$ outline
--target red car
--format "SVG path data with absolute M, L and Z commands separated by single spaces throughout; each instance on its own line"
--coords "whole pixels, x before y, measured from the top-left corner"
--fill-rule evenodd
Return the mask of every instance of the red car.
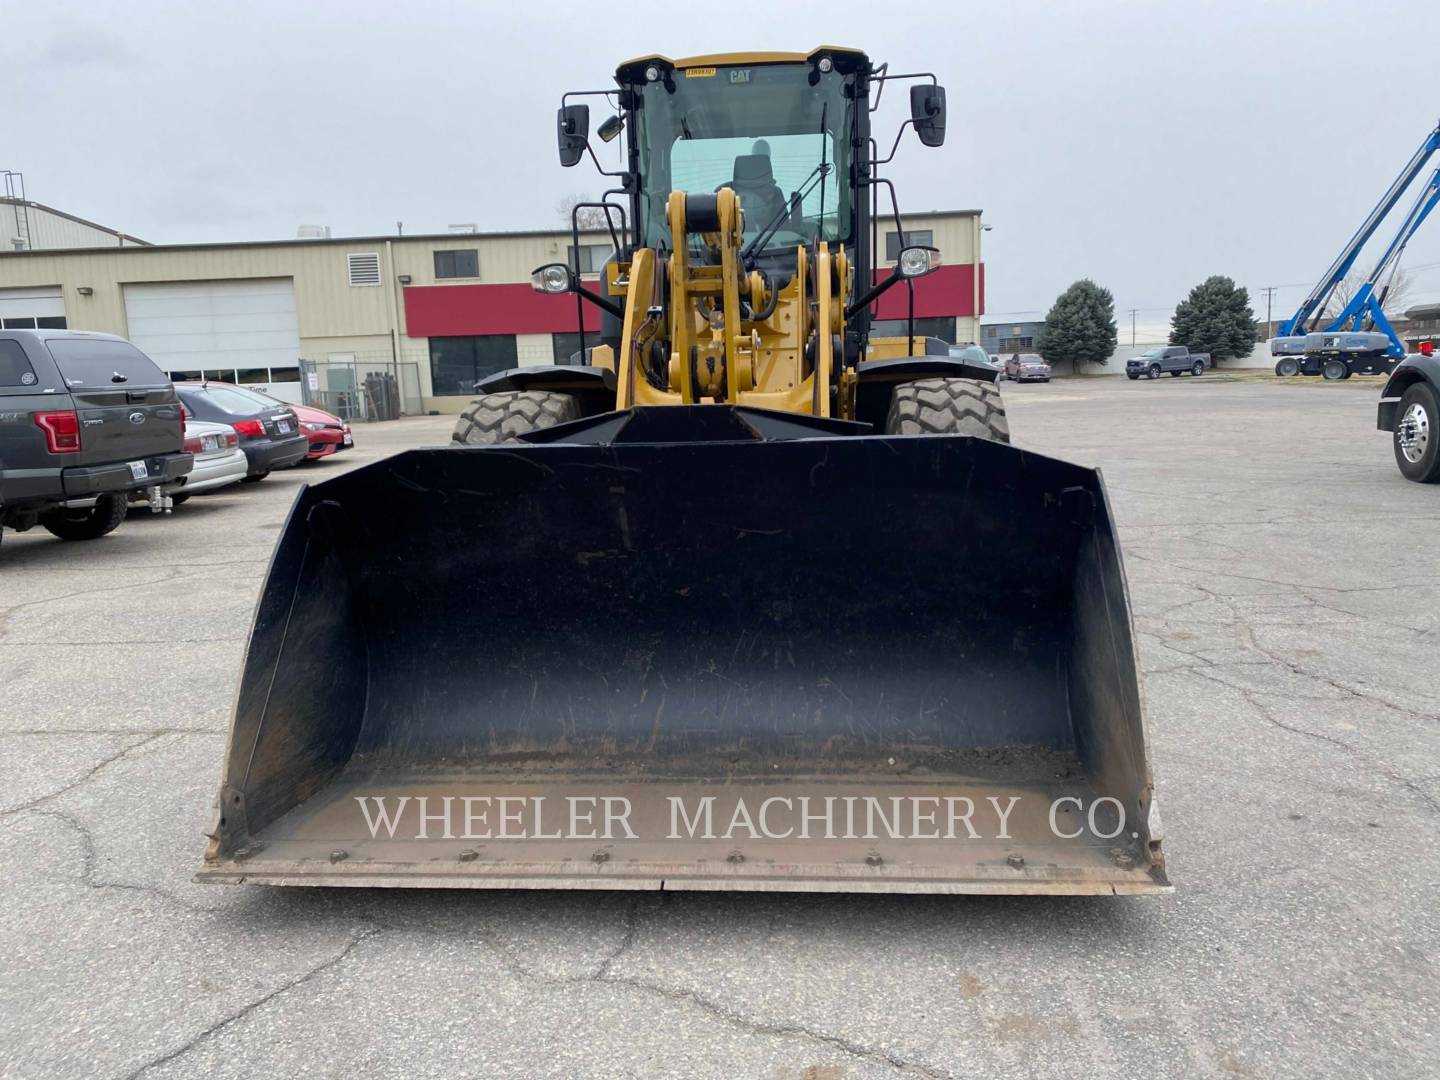
M 313 460 L 332 455 L 353 446 L 353 436 L 348 423 L 325 411 L 309 406 L 296 404 L 289 406 L 295 413 L 302 431 L 308 436 L 309 450 L 305 460 Z

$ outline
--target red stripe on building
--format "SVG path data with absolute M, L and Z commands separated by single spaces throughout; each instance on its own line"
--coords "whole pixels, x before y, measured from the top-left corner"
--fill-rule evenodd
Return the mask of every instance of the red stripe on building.
M 575 332 L 577 327 L 577 298 L 573 295 L 538 294 L 529 283 L 515 283 L 437 286 L 408 286 L 403 289 L 407 335 L 411 337 L 501 335 Z M 586 331 L 599 330 L 599 310 L 590 302 L 582 301 Z
M 575 332 L 577 322 L 576 299 L 573 295 L 557 296 L 535 292 L 528 283 L 408 286 L 403 291 L 407 335 L 411 337 L 443 337 Z M 976 311 L 974 280 L 974 264 L 944 266 L 914 283 L 916 318 L 981 315 L 984 309 L 984 267 L 980 266 L 980 302 Z M 879 318 L 899 319 L 907 317 L 908 299 L 905 285 L 895 285 L 879 301 Z M 586 331 L 599 330 L 599 311 L 594 305 L 582 300 Z
M 916 318 L 965 317 L 984 314 L 984 265 L 979 266 L 980 284 L 978 311 L 974 285 L 976 268 L 973 263 L 943 266 L 914 282 L 915 301 L 914 314 Z M 896 284 L 879 299 L 878 317 L 882 319 L 902 319 L 907 318 L 909 301 L 905 284 Z

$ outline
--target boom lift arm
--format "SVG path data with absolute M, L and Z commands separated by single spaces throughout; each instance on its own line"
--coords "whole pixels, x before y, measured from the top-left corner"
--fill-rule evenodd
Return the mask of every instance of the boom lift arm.
M 1428 135 L 1327 271 L 1290 318 L 1279 329 L 1272 353 L 1292 352 L 1324 309 L 1331 296 L 1352 268 L 1360 253 L 1440 147 L 1440 123 Z M 1362 329 L 1362 321 L 1377 328 L 1391 339 L 1386 355 L 1397 357 L 1404 355 L 1404 347 L 1381 311 L 1382 290 L 1377 300 L 1376 286 L 1388 270 L 1393 275 L 1394 266 L 1407 243 L 1440 199 L 1440 169 L 1436 169 L 1403 220 L 1400 228 L 1367 278 L 1341 313 L 1323 328 L 1323 332 Z M 1289 349 L 1284 339 L 1296 339 Z

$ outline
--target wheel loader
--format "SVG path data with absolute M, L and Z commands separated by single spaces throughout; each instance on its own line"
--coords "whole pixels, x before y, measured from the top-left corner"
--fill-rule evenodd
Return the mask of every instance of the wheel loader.
M 561 165 L 600 164 L 590 140 L 590 102 L 615 113 L 598 125 L 603 142 L 622 139 L 612 189 L 593 205 L 614 246 L 603 273 L 588 281 L 577 262 L 538 267 L 532 285 L 599 310 L 598 330 L 586 334 L 570 364 L 515 369 L 482 380 L 449 446 L 412 450 L 301 490 L 280 536 L 254 617 L 209 844 L 196 880 L 313 886 L 1153 894 L 1167 889 L 1123 566 L 1100 473 L 1011 446 L 996 367 L 950 356 L 943 341 L 875 326 L 880 295 L 912 290 L 941 263 L 932 246 L 903 244 L 893 265 L 879 265 L 881 220 L 906 237 L 891 183 L 880 174 L 907 130 L 937 147 L 945 136 L 945 94 L 933 76 L 892 74 L 862 52 L 754 53 L 672 60 L 655 54 L 621 64 L 614 89 L 565 94 L 556 121 Z M 886 86 L 908 83 L 910 112 L 886 155 L 870 121 Z

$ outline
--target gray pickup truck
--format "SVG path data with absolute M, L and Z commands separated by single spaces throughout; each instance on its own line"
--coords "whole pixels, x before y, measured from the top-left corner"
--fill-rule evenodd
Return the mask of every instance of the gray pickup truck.
M 1126 372 L 1128 379 L 1135 380 L 1143 376 L 1157 380 L 1163 372 L 1177 377 L 1187 371 L 1196 376 L 1201 375 L 1210 365 L 1210 353 L 1191 353 L 1186 346 L 1167 346 L 1151 350 L 1139 356 L 1127 359 Z
M 24 531 L 38 524 L 64 540 L 94 539 L 115 529 L 124 518 L 130 492 L 148 488 L 152 510 L 169 502 L 161 487 L 190 473 L 193 457 L 183 451 L 183 411 L 171 382 L 148 357 L 124 339 L 106 334 L 56 330 L 0 330 L 0 529 Z

